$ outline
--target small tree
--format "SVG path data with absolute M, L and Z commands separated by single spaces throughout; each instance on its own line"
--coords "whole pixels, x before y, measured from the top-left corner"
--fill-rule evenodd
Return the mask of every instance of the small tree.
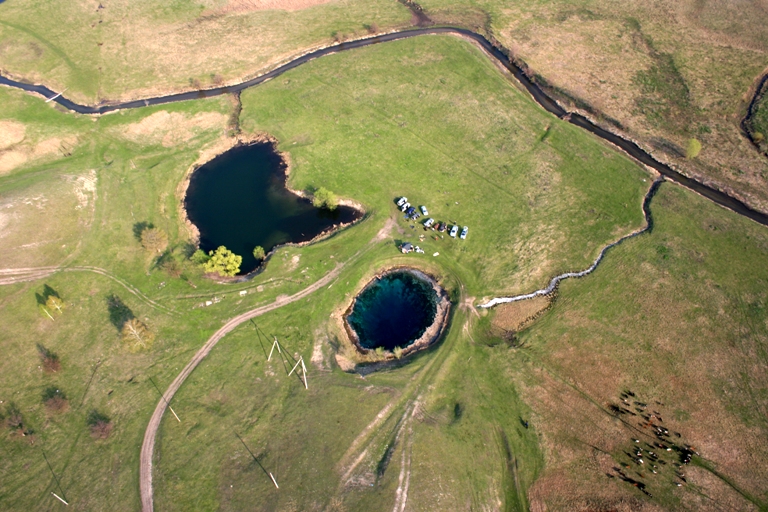
M 37 345 L 38 353 L 41 359 L 43 368 L 46 373 L 50 373 L 57 372 L 61 366 L 59 356 L 42 345 L 38 343 Z
M 87 414 L 86 422 L 89 427 L 92 437 L 99 439 L 105 439 L 109 437 L 112 429 L 112 424 L 109 417 L 95 409 L 93 409 Z
M 399 346 L 396 346 L 393 351 L 394 356 L 396 359 L 400 359 L 402 357 L 404 350 L 404 348 Z
M 166 233 L 162 229 L 151 227 L 146 227 L 141 233 L 141 244 L 147 251 L 161 253 L 168 247 L 168 238 Z
M 754 141 L 758 143 L 762 142 L 765 138 L 764 134 L 760 132 L 755 132 L 753 135 L 753 137 Z
M 264 248 L 261 246 L 256 246 L 253 251 L 253 255 L 256 260 L 260 261 L 264 259 L 266 254 Z
M 225 246 L 221 246 L 215 251 L 209 251 L 210 260 L 203 264 L 203 269 L 207 272 L 211 273 L 215 272 L 224 277 L 236 275 L 240 270 L 240 266 L 242 262 L 242 256 L 236 255 L 229 250 Z
M 694 138 L 689 140 L 688 146 L 686 152 L 686 158 L 690 160 L 695 159 L 699 154 L 702 148 L 701 142 Z
M 318 208 L 325 208 L 330 210 L 334 210 L 338 205 L 338 199 L 336 195 L 331 191 L 323 187 L 321 187 L 315 191 L 312 202 L 313 205 Z
M 190 256 L 190 260 L 194 263 L 200 265 L 204 264 L 210 260 L 210 256 L 200 249 L 198 249 Z
M 129 348 L 130 352 L 136 352 L 150 348 L 154 339 L 154 334 L 148 329 L 146 325 L 136 318 L 131 318 L 125 322 L 121 331 L 123 341 Z
M 50 295 L 47 300 L 45 305 L 48 310 L 57 312 L 58 314 L 62 314 L 65 307 L 64 302 L 58 297 L 54 295 Z
M 68 407 L 68 401 L 65 393 L 55 386 L 49 386 L 42 392 L 42 401 L 48 410 L 54 412 L 64 412 Z
M 6 425 L 12 430 L 24 430 L 24 421 L 23 416 L 21 412 L 14 402 L 10 402 L 6 407 L 6 412 L 5 417 Z

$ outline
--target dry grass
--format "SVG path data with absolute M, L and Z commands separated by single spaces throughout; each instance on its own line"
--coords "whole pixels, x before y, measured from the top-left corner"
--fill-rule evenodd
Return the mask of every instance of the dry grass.
M 501 305 L 495 308 L 492 324 L 507 331 L 519 331 L 528 325 L 551 304 L 551 297 L 540 296 L 530 299 Z
M 661 413 L 665 427 L 682 435 L 681 441 L 695 446 L 705 460 L 747 495 L 763 500 L 768 472 L 764 397 L 768 386 L 768 372 L 764 363 L 766 342 L 765 291 L 750 284 L 766 278 L 763 272 L 749 272 L 743 261 L 764 253 L 768 246 L 764 230 L 678 189 L 665 186 L 652 206 L 657 223 L 653 234 L 616 248 L 589 279 L 564 284 L 552 311 L 522 335 L 535 369 L 521 392 L 536 412 L 535 425 L 542 433 L 548 468 L 531 490 L 532 503 L 546 504 L 549 510 L 608 508 L 654 509 L 645 497 L 626 483 L 604 476 L 632 445 L 631 438 L 653 440 L 638 417 L 626 415 L 621 422 L 608 411 L 609 404 L 617 402 L 621 390 L 630 389 Z M 685 468 L 695 485 L 674 489 L 670 475 L 644 475 L 651 494 L 676 508 L 710 510 L 726 508 L 751 509 L 755 505 L 710 472 Z M 735 238 L 748 241 L 734 248 Z M 702 499 L 695 489 L 699 489 L 710 498 Z M 744 228 L 749 235 L 735 235 Z
M 426 0 L 420 3 L 432 18 L 462 23 L 490 30 L 515 55 L 527 63 L 533 73 L 543 78 L 559 98 L 571 108 L 589 112 L 610 129 L 624 132 L 660 158 L 705 181 L 711 181 L 745 199 L 754 206 L 768 212 L 768 163 L 740 133 L 739 122 L 745 111 L 746 97 L 754 79 L 764 69 L 768 46 L 768 29 L 765 4 L 758 2 L 701 2 L 696 0 L 647 2 L 598 3 L 586 1 L 528 2 L 503 3 L 495 0 L 480 1 L 472 10 L 463 2 L 452 0 Z M 703 149 L 696 161 L 685 160 L 684 149 L 692 136 L 703 143 Z

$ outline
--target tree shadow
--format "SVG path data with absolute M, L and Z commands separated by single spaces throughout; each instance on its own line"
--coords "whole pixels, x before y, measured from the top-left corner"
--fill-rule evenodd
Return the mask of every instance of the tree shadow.
M 120 331 L 121 331 L 125 323 L 136 317 L 135 316 L 129 307 L 116 295 L 112 294 L 106 298 L 106 301 L 109 313 L 110 322 Z
M 61 298 L 58 292 L 47 284 L 45 284 L 42 293 L 35 293 L 36 300 L 39 305 L 45 306 L 49 298 L 49 297 L 53 296 L 59 299 Z
M 141 236 L 142 232 L 146 229 L 151 229 L 155 227 L 152 222 L 142 221 L 143 222 L 138 222 L 133 225 L 133 234 L 137 241 L 141 241 Z

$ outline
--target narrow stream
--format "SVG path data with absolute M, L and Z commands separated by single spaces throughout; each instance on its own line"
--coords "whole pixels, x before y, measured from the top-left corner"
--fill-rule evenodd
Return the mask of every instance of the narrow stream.
M 483 304 L 477 306 L 481 308 L 490 308 L 499 304 L 515 302 L 524 300 L 553 293 L 561 281 L 570 278 L 577 278 L 585 276 L 593 272 L 602 260 L 608 250 L 620 244 L 626 240 L 637 236 L 643 233 L 652 231 L 653 226 L 653 222 L 650 210 L 650 201 L 655 194 L 658 188 L 665 179 L 657 179 L 652 184 L 644 198 L 642 208 L 646 224 L 644 227 L 620 238 L 614 242 L 607 245 L 602 249 L 595 260 L 587 269 L 577 272 L 569 272 L 553 277 L 547 287 L 530 293 L 509 297 L 505 297 L 495 298 Z

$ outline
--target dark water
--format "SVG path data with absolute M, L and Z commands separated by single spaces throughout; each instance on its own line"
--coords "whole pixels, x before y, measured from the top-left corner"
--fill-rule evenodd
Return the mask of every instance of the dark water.
M 257 268 L 257 262 L 252 254 L 254 247 L 260 245 L 268 252 L 276 246 L 286 243 L 307 241 L 338 224 L 350 222 L 359 218 L 360 214 L 352 208 L 341 206 L 332 211 L 314 208 L 311 203 L 292 194 L 285 187 L 284 163 L 268 143 L 236 147 L 202 166 L 193 173 L 185 201 L 188 217 L 200 230 L 200 248 L 207 252 L 223 245 L 243 258 L 241 274 L 247 273 Z
M 357 334 L 362 347 L 372 349 L 383 347 L 388 350 L 392 350 L 396 347 L 406 347 L 419 338 L 434 321 L 437 309 L 437 295 L 431 284 L 409 272 L 403 271 L 388 274 L 368 285 L 357 298 L 347 321 Z

